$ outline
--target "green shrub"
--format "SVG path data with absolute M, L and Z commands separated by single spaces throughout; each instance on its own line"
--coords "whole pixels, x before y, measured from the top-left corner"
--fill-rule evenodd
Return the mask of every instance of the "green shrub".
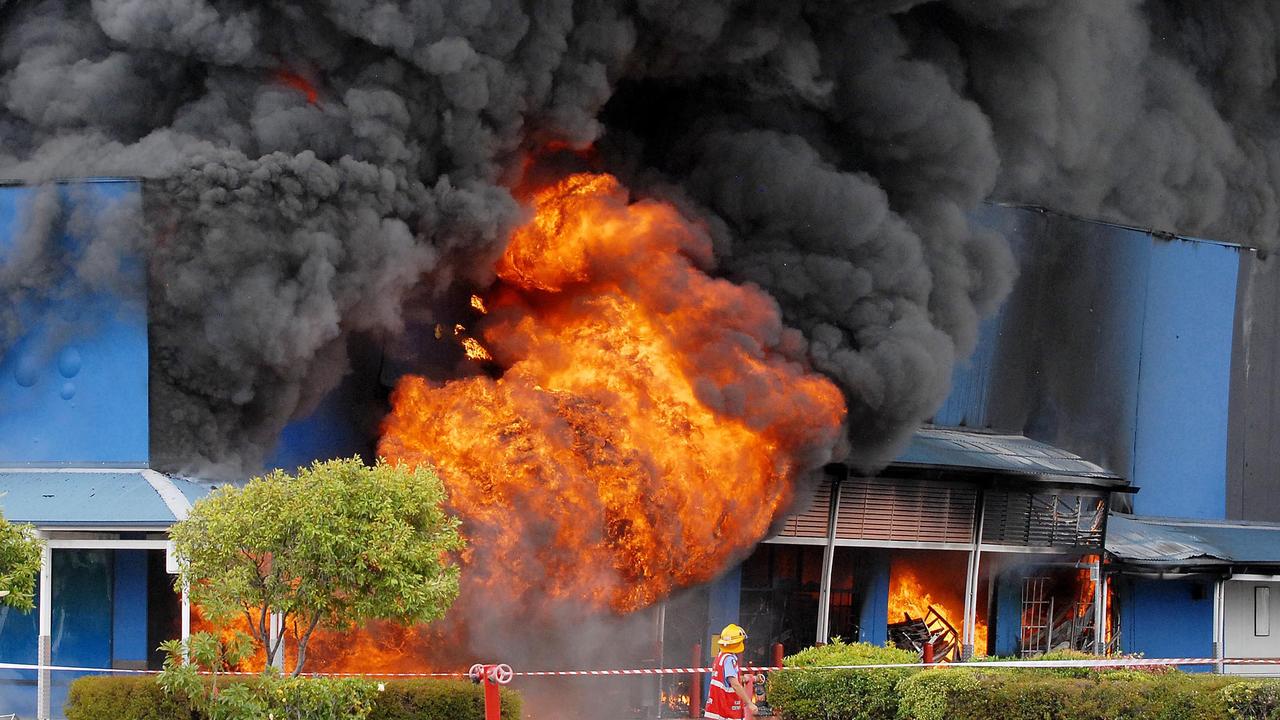
M 118 718 L 122 720 L 188 720 L 192 715 L 192 710 L 186 701 L 166 694 L 152 677 L 128 676 L 82 677 L 71 683 L 65 710 L 67 720 L 100 720 L 104 718 Z
M 950 720 L 949 709 L 959 701 L 958 696 L 978 692 L 982 684 L 977 673 L 966 670 L 952 670 L 948 669 L 917 673 L 899 684 L 899 716 L 916 720 Z
M 881 670 L 790 670 L 773 673 L 769 680 L 767 697 L 769 705 L 789 720 L 891 720 L 898 715 L 898 684 L 918 670 L 903 668 L 888 668 Z M 920 660 L 914 653 L 862 643 L 846 643 L 837 639 L 829 645 L 808 649 L 784 659 L 784 665 L 791 667 L 916 663 Z
M 1235 720 L 1280 720 L 1280 681 L 1274 680 L 1253 682 L 1239 682 L 1226 686 L 1220 691 L 1227 710 L 1227 716 Z
M 361 679 L 295 678 L 272 683 L 275 696 L 268 702 L 276 720 L 323 720 L 366 717 L 370 720 L 481 720 L 484 716 L 483 688 L 470 682 L 423 679 L 386 681 L 383 692 L 376 689 L 380 683 Z M 112 677 L 82 677 L 72 683 L 65 711 L 68 720 L 204 720 L 185 698 L 168 694 L 150 677 Z M 517 692 L 505 688 L 502 692 L 502 720 L 518 720 L 521 716 L 521 698 Z M 261 684 L 257 678 L 231 680 L 219 678 L 220 687 L 243 687 L 253 692 Z M 363 715 L 354 715 L 347 711 L 353 708 Z
M 448 681 L 423 679 L 387 682 L 368 720 L 465 720 L 472 718 L 479 720 L 484 717 L 483 687 L 468 681 Z M 520 720 L 522 707 L 521 698 L 517 692 L 507 689 L 501 689 L 502 719 L 507 720 Z
M 1221 688 L 1238 681 L 1220 676 L 1159 673 L 1144 676 L 1132 671 L 1119 675 L 1101 671 L 1089 677 L 1073 677 L 1040 669 L 1014 670 L 998 668 L 931 670 L 916 675 L 901 683 L 901 720 L 987 720 L 992 717 L 1007 720 L 1206 720 L 1229 717 Z

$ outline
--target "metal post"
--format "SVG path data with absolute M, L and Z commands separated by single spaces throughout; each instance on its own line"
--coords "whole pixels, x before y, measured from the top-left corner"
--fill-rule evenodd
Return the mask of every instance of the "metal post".
M 689 701 L 689 718 L 702 718 L 702 678 L 701 673 L 695 671 L 690 678 Z M 692 668 L 700 667 L 702 660 L 702 646 L 699 642 L 693 646 Z
M 966 661 L 973 657 L 976 633 L 977 591 L 979 576 L 981 547 L 984 525 L 984 494 L 979 491 L 975 506 L 976 520 L 966 579 L 961 660 Z
M 659 669 L 665 669 L 665 651 L 664 647 L 665 637 L 665 627 L 666 601 L 657 604 L 657 631 L 656 646 L 657 664 Z M 662 698 L 663 687 L 666 682 L 666 675 L 660 674 L 654 677 L 656 691 L 654 695 L 658 708 L 657 715 L 661 716 L 663 707 Z
M 181 591 L 181 640 L 185 643 L 189 640 L 191 633 L 191 603 L 189 589 L 189 583 L 184 580 Z
M 485 720 L 501 720 L 501 700 L 499 686 L 497 682 L 490 678 L 489 674 L 487 671 L 483 681 L 484 688 L 485 708 Z
M 277 648 L 275 655 L 269 658 L 270 665 L 278 669 L 283 673 L 285 669 L 285 659 L 286 651 L 284 638 L 285 630 L 283 616 L 279 613 L 271 613 L 269 620 L 269 631 L 268 652 L 273 648 Z
M 42 720 L 49 720 L 51 716 L 51 672 L 47 669 L 51 662 L 52 608 L 52 549 L 46 544 L 42 552 L 39 586 L 39 627 L 37 657 L 38 672 L 37 683 L 37 719 Z
M 830 498 L 827 542 L 824 550 L 823 565 L 820 587 L 816 643 L 820 644 L 825 643 L 829 636 L 830 628 L 831 583 L 832 579 L 837 519 L 841 484 L 839 479 L 833 479 Z
M 1225 625 L 1224 621 L 1225 581 L 1220 578 L 1215 582 L 1214 599 L 1214 636 L 1213 640 L 1214 656 L 1217 661 L 1215 665 L 1215 672 L 1221 675 L 1224 671 L 1224 664 L 1222 660 L 1224 656 Z
M 784 645 L 780 642 L 776 642 L 772 647 L 772 667 L 782 667 L 784 658 Z
M 1102 555 L 1099 551 L 1096 561 L 1090 570 L 1094 584 L 1094 654 L 1099 655 L 1106 655 L 1109 640 L 1107 636 L 1106 621 L 1108 609 L 1107 605 L 1106 578 L 1104 574 L 1104 568 Z

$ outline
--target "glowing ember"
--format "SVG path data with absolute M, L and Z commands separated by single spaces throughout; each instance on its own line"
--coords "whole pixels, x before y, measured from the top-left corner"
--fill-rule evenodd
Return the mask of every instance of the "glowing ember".
M 320 94 L 311 82 L 301 75 L 293 71 L 285 69 L 276 70 L 275 76 L 277 81 L 304 94 L 309 104 L 316 105 Z
M 492 360 L 490 353 L 474 338 L 467 337 L 462 340 L 462 344 L 467 358 L 474 360 Z
M 926 617 L 930 606 L 954 628 L 958 635 L 963 635 L 964 604 L 963 599 L 966 565 L 963 559 L 957 560 L 946 554 L 913 556 L 899 555 L 893 558 L 890 571 L 890 585 L 888 605 L 888 622 L 893 623 L 902 621 L 905 615 L 921 621 Z M 974 634 L 974 651 L 976 655 L 986 655 L 988 629 L 979 612 Z
M 789 504 L 794 477 L 827 461 L 843 418 L 843 401 L 835 385 L 805 368 L 801 335 L 783 326 L 775 303 L 760 291 L 710 277 L 701 270 L 713 262 L 709 237 L 667 204 L 651 201 L 628 202 L 627 193 L 613 176 L 579 174 L 535 194 L 533 221 L 516 232 L 498 266 L 499 284 L 489 296 L 481 338 L 505 371 L 501 378 L 474 377 L 438 385 L 410 375 L 397 386 L 378 452 L 389 459 L 436 464 L 471 542 L 463 581 L 517 607 L 542 599 L 583 600 L 598 608 L 628 611 L 643 607 L 677 587 L 709 580 L 763 536 L 773 518 Z
M 471 307 L 482 314 L 487 314 L 488 310 L 482 298 L 477 295 L 471 295 L 470 302 Z

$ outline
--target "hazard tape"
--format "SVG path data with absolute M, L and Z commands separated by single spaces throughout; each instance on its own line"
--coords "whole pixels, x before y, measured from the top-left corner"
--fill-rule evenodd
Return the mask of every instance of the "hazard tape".
M 744 666 L 741 671 L 750 673 L 788 671 L 819 671 L 935 668 L 946 669 L 1022 668 L 1027 669 L 1078 668 L 1139 668 L 1208 665 L 1280 665 L 1280 658 L 1101 658 L 1072 660 L 979 661 L 966 663 L 912 663 L 800 666 Z M 514 671 L 515 677 L 580 677 L 678 675 L 714 672 L 711 667 L 685 667 L 679 668 L 605 669 L 545 671 Z M 42 670 L 54 672 L 73 672 L 103 674 L 156 674 L 160 671 L 72 666 L 24 664 L 0 662 L 0 670 Z M 310 677 L 438 678 L 467 678 L 466 672 L 423 672 L 401 673 L 373 672 L 313 672 L 301 674 Z M 261 674 L 254 672 L 226 672 L 218 674 L 250 676 Z
M 154 675 L 159 674 L 159 670 L 142 670 L 92 667 L 25 664 L 0 662 L 0 670 L 25 670 L 61 672 L 74 672 L 100 674 L 115 674 Z M 308 672 L 300 675 L 310 677 L 329 677 L 430 678 L 466 678 L 467 674 L 463 672 L 419 672 L 415 673 L 347 672 Z M 259 676 L 261 672 L 229 671 L 220 671 L 217 675 L 240 676 Z M 201 674 L 213 674 L 202 670 Z

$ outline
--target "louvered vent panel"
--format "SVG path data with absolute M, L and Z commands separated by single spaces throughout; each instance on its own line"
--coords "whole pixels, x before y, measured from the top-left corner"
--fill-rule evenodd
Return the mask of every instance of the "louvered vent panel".
M 1010 491 L 991 491 L 986 494 L 983 543 L 1035 547 L 1100 548 L 1103 542 L 1106 501 L 1101 497 L 1066 493 L 1034 493 Z
M 974 487 L 958 483 L 880 479 L 876 478 L 851 478 L 842 483 L 837 523 L 837 537 L 848 539 L 972 543 L 977 492 Z
M 781 537 L 827 538 L 828 522 L 831 497 L 831 482 L 824 479 L 805 510 L 790 515 L 784 523 L 781 532 L 776 536 Z

